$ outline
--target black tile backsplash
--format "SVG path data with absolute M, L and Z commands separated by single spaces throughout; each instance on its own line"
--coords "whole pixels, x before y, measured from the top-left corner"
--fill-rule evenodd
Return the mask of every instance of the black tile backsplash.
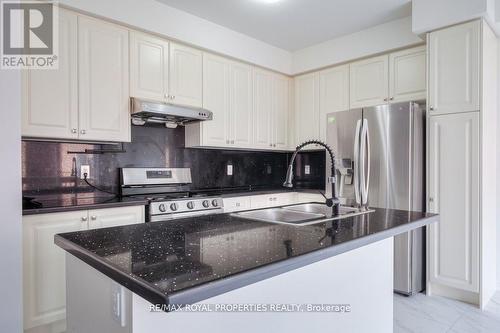
M 224 188 L 252 186 L 258 188 L 280 188 L 285 177 L 287 165 L 292 153 L 276 152 L 263 152 L 235 151 L 211 149 L 193 149 L 184 147 L 184 128 L 169 129 L 159 125 L 147 127 L 132 126 L 132 142 L 123 144 L 124 153 L 88 154 L 70 153 L 88 150 L 111 149 L 120 149 L 121 145 L 99 145 L 93 144 L 22 141 L 23 194 L 27 196 L 36 196 L 50 194 L 93 192 L 86 184 L 79 180 L 80 165 L 90 164 L 90 181 L 96 185 L 112 191 L 118 191 L 119 181 L 118 167 L 191 167 L 193 182 L 192 189 Z M 321 152 L 304 152 L 296 158 L 296 187 L 320 189 L 324 188 L 325 174 L 325 154 Z M 233 165 L 233 176 L 226 176 L 226 167 L 229 163 Z M 304 175 L 305 164 L 311 165 L 311 175 Z

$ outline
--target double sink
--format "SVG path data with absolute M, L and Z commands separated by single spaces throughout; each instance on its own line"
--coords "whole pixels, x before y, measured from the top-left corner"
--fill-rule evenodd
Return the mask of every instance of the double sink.
M 242 218 L 259 221 L 300 226 L 309 225 L 361 215 L 374 212 L 374 210 L 368 210 L 340 205 L 339 214 L 335 216 L 332 216 L 332 208 L 320 203 L 307 203 L 305 204 L 299 204 L 274 208 L 270 208 L 234 213 L 231 215 Z

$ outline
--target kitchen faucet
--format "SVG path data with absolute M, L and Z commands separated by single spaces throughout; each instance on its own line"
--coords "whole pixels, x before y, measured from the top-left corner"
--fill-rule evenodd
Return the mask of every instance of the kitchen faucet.
M 304 147 L 308 145 L 315 144 L 322 146 L 326 149 L 330 156 L 331 160 L 331 174 L 327 181 L 331 184 L 331 198 L 326 198 L 326 204 L 328 207 L 332 207 L 332 216 L 337 216 L 339 213 L 340 200 L 336 196 L 335 181 L 336 183 L 336 176 L 335 157 L 330 147 L 326 144 L 321 141 L 315 140 L 309 140 L 297 146 L 295 151 L 292 156 L 288 168 L 285 181 L 283 184 L 284 187 L 293 188 L 293 164 L 297 154 Z

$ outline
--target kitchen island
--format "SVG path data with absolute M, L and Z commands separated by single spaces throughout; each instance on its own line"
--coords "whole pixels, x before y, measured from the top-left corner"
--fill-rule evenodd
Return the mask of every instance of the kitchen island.
M 278 332 L 316 332 L 332 326 L 341 331 L 358 331 L 387 332 L 392 330 L 393 250 L 392 236 L 438 221 L 438 216 L 431 214 L 377 208 L 373 213 L 305 226 L 295 226 L 254 221 L 240 218 L 233 214 L 216 214 L 169 221 L 60 234 L 55 237 L 55 243 L 67 251 L 67 332 L 194 332 L 200 330 L 218 332 L 263 332 L 271 330 Z

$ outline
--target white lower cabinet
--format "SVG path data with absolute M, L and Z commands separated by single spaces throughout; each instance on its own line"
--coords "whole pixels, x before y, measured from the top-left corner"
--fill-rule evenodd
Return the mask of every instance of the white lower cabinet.
M 440 215 L 440 222 L 430 225 L 429 232 L 429 278 L 433 288 L 443 286 L 476 293 L 479 291 L 479 226 L 480 222 L 479 191 L 479 172 L 480 157 L 479 126 L 480 112 L 469 112 L 429 117 L 428 206 L 428 211 Z
M 144 206 L 127 207 L 44 214 L 23 216 L 23 274 L 24 320 L 24 331 L 29 332 L 57 333 L 65 331 L 66 304 L 65 261 L 64 251 L 53 243 L 55 234 L 144 222 Z
M 324 202 L 325 200 L 323 196 L 319 193 L 283 192 L 285 193 L 275 193 L 258 195 L 224 198 L 224 212 L 233 212 L 254 209 L 268 208 L 308 202 Z
M 251 207 L 250 197 L 248 196 L 239 196 L 241 197 L 224 198 L 223 201 L 224 208 L 224 212 L 232 212 L 246 210 L 250 209 Z

